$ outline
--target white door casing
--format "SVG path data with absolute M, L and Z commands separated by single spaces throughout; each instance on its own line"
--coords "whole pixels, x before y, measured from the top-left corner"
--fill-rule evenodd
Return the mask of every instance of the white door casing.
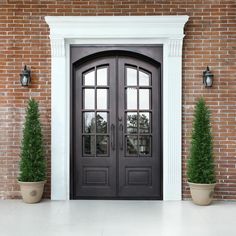
M 51 150 L 51 200 L 68 200 L 70 192 L 70 95 L 70 45 L 142 45 L 163 45 L 163 200 L 181 200 L 182 196 L 181 146 L 182 100 L 182 46 L 184 35 L 184 26 L 189 17 L 187 16 L 46 16 L 45 19 L 50 29 L 51 53 Z

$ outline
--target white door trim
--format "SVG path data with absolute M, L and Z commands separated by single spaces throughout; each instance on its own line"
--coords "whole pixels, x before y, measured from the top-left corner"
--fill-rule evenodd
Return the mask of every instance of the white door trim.
M 181 156 L 181 137 L 182 77 L 182 44 L 184 36 L 183 30 L 184 26 L 188 19 L 188 16 L 71 16 L 49 16 L 44 17 L 50 28 L 51 52 L 51 110 L 52 114 L 51 125 L 51 147 L 52 151 L 51 158 L 51 200 L 69 200 L 70 152 L 70 58 L 69 50 L 71 44 L 83 45 L 86 44 L 104 44 L 133 45 L 137 44 L 148 45 L 163 45 L 163 200 L 181 200 L 182 185 Z

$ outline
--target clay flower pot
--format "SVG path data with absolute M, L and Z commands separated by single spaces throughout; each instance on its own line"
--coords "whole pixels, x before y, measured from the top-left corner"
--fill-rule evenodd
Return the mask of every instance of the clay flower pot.
M 46 183 L 46 179 L 45 181 L 33 182 L 24 182 L 18 181 L 19 185 L 20 183 L 21 194 L 24 202 L 27 203 L 36 203 L 40 201 L 42 197 L 44 188 L 44 184 Z
M 213 199 L 214 189 L 216 185 L 216 183 L 210 184 L 200 184 L 188 182 L 189 186 L 190 186 L 190 190 L 193 202 L 198 205 L 202 205 L 203 206 L 211 204 L 211 203 Z

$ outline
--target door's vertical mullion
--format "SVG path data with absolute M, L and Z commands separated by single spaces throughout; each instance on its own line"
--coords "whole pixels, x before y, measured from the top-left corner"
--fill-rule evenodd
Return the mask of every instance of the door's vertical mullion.
M 125 128 L 124 125 L 124 113 L 126 97 L 125 92 L 125 68 L 124 61 L 122 57 L 117 58 L 117 88 L 118 92 L 117 97 L 118 95 L 117 100 L 118 118 L 117 116 L 119 127 L 121 123 L 122 126 L 123 124 L 123 129 Z M 122 165 L 125 154 L 125 136 L 123 131 L 122 133 L 120 129 L 119 130 L 119 140 L 117 152 L 117 175 L 118 173 L 117 179 L 117 183 L 118 189 L 117 196 L 120 197 L 121 187 L 123 184 L 124 180 L 123 165 Z M 123 147 L 121 150 L 120 145 L 120 136 L 123 140 Z
M 116 167 L 117 163 L 116 164 L 117 148 L 117 125 L 116 121 L 117 113 L 117 108 L 116 103 L 117 99 L 116 84 L 116 73 L 117 68 L 116 63 L 116 57 L 112 57 L 111 60 L 108 73 L 108 77 L 109 81 L 108 80 L 109 86 L 109 90 L 108 88 L 109 94 L 108 109 L 110 120 L 109 134 L 110 140 L 109 144 L 110 152 L 110 157 L 109 155 L 110 161 L 111 178 L 110 181 L 112 186 L 113 192 L 113 196 L 111 197 L 116 197 L 117 195 L 117 185 L 116 181 L 117 177 L 117 171 Z M 114 150 L 112 147 L 111 138 L 112 133 L 111 132 L 111 126 L 114 125 L 114 132 L 115 132 L 114 136 L 114 140 L 113 141 L 115 146 Z

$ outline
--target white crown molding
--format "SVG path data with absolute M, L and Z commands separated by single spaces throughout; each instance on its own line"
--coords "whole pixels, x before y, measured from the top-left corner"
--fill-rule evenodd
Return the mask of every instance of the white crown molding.
M 56 56 L 63 56 L 65 48 L 64 41 L 63 39 L 78 39 L 78 38 L 88 40 L 92 38 L 105 39 L 145 39 L 156 38 L 164 40 L 165 39 L 169 39 L 169 56 L 181 56 L 182 52 L 182 40 L 184 36 L 183 28 L 189 16 L 111 16 L 113 17 L 105 16 L 79 16 L 81 17 L 73 16 L 46 16 L 45 19 L 50 28 L 50 34 L 52 50 L 52 54 Z
M 51 180 L 52 184 L 51 191 L 51 198 L 54 200 L 64 200 L 69 199 L 69 182 L 70 170 L 69 166 L 70 154 L 70 68 L 70 45 L 74 44 L 81 45 L 115 44 L 120 45 L 163 45 L 163 196 L 164 200 L 180 200 L 182 191 L 181 150 L 182 143 L 181 142 L 182 87 L 182 44 L 184 36 L 184 26 L 188 19 L 188 16 L 85 16 L 48 16 L 44 18 L 50 27 L 52 73 L 51 86 L 52 95 L 51 99 L 52 119 L 51 143 L 52 147 L 51 162 L 52 169 Z
M 52 38 L 57 38 L 61 36 L 65 38 L 88 38 L 92 37 L 103 38 L 130 38 L 134 37 L 143 38 L 157 37 L 162 38 L 184 38 L 183 30 L 184 26 L 188 19 L 188 16 L 79 16 L 81 17 L 73 16 L 63 16 L 59 17 L 55 16 L 48 16 L 44 18 L 50 27 L 50 34 Z M 104 34 L 105 30 L 107 32 Z

